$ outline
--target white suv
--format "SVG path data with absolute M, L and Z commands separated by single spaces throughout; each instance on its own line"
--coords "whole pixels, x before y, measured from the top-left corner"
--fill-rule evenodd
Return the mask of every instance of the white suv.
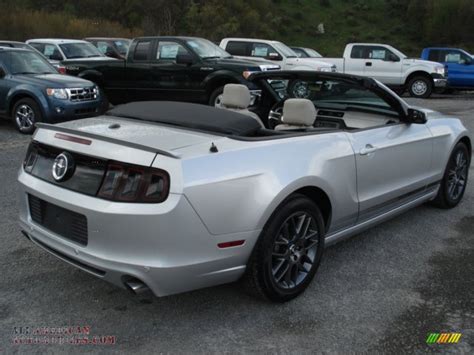
M 80 59 L 95 60 L 113 60 L 113 59 L 105 56 L 92 44 L 86 41 L 81 40 L 61 39 L 31 39 L 25 42 L 33 47 L 42 54 L 53 64 L 58 64 L 61 62 L 67 62 L 67 60 L 76 60 Z
M 312 70 L 330 72 L 336 72 L 336 66 L 320 60 L 316 58 L 298 58 L 297 54 L 290 48 L 281 42 L 261 39 L 235 38 L 225 38 L 220 43 L 220 47 L 235 57 L 248 58 L 265 61 L 271 60 L 279 65 L 284 70 Z

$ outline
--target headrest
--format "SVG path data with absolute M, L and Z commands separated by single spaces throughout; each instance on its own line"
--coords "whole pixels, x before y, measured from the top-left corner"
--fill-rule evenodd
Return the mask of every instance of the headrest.
M 226 84 L 224 87 L 221 103 L 223 106 L 231 108 L 243 109 L 247 108 L 250 104 L 251 100 L 251 96 L 249 90 L 246 85 L 238 84 Z
M 312 126 L 316 118 L 317 113 L 314 105 L 311 100 L 305 99 L 301 99 L 293 98 L 291 99 L 287 99 L 284 103 L 283 109 L 282 122 L 289 125 Z

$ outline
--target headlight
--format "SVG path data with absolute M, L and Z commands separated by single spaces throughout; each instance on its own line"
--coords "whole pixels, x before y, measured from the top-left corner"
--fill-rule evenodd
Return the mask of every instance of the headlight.
M 55 98 L 63 100 L 67 100 L 68 98 L 68 94 L 66 90 L 67 89 L 60 88 L 62 89 L 48 88 L 46 91 L 48 96 L 51 96 Z
M 443 67 L 436 67 L 435 69 L 435 73 L 439 74 L 443 76 L 445 75 L 445 68 Z
M 330 67 L 321 67 L 320 66 L 319 71 L 324 72 L 332 72 L 332 68 Z

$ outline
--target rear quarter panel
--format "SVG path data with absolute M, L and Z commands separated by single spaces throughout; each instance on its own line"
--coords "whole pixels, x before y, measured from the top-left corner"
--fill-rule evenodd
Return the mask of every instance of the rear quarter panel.
M 354 154 L 346 135 L 340 132 L 255 142 L 234 140 L 225 138 L 215 143 L 220 153 L 202 155 L 184 160 L 182 164 L 183 172 L 183 191 L 211 234 L 217 235 L 262 229 L 271 215 L 282 201 L 296 190 L 309 186 L 319 187 L 328 194 L 332 207 L 332 219 L 331 230 L 352 222 L 351 218 L 357 216 L 358 208 L 357 199 Z M 209 150 L 208 145 L 201 149 Z M 181 153 L 187 153 L 185 148 Z

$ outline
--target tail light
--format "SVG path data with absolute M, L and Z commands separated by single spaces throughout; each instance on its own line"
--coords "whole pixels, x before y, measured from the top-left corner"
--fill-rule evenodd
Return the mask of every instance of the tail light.
M 66 68 L 65 66 L 60 65 L 59 64 L 56 68 L 59 73 L 61 74 L 65 74 L 67 73 Z
M 170 181 L 168 173 L 160 169 L 137 166 L 114 162 L 110 162 L 108 166 L 104 179 L 98 193 L 98 197 L 112 201 L 142 203 L 156 203 L 163 202 L 168 197 L 169 191 Z

